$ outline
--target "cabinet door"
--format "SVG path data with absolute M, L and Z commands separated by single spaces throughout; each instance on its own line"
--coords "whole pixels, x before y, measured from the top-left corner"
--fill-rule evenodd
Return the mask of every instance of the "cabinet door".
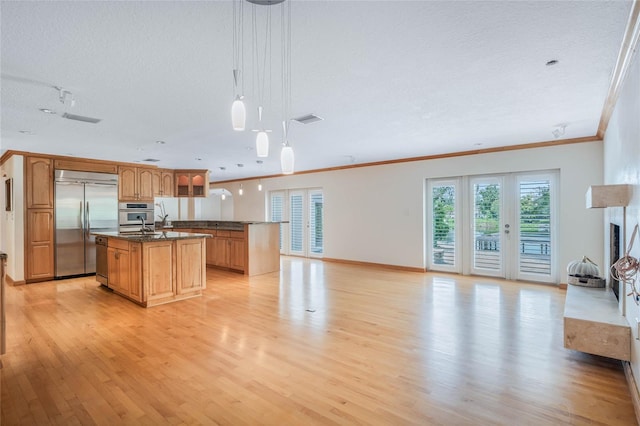
M 246 263 L 245 247 L 246 247 L 244 239 L 231 238 L 229 247 L 230 248 L 229 257 L 229 267 L 233 269 L 244 271 Z
M 175 178 L 176 185 L 175 186 L 175 191 L 174 195 L 178 197 L 187 197 L 191 195 L 190 178 L 190 173 L 176 173 Z
M 107 253 L 108 287 L 115 291 L 120 292 L 119 288 L 120 284 L 119 275 L 119 265 L 117 253 L 117 249 L 108 246 Z
M 123 166 L 119 168 L 119 180 L 118 184 L 119 196 L 119 200 L 124 201 L 133 201 L 137 200 L 137 191 L 136 184 L 137 178 L 136 167 L 129 167 Z
M 26 188 L 27 208 L 53 208 L 53 162 L 50 158 L 34 157 L 26 157 Z
M 132 299 L 141 302 L 145 299 L 142 291 L 142 252 L 141 243 L 129 243 L 129 295 Z
M 159 197 L 163 196 L 162 176 L 162 172 L 158 169 L 152 171 L 152 181 L 153 193 L 154 197 Z
M 138 199 L 145 201 L 153 201 L 154 196 L 153 179 L 153 174 L 152 169 L 139 168 L 137 169 L 138 177 Z
M 143 278 L 148 294 L 145 295 L 147 301 L 173 296 L 175 293 L 175 274 L 173 256 L 173 250 L 174 244 L 170 241 L 159 243 L 145 243 L 143 246 Z
M 186 240 L 176 240 L 176 268 L 177 272 L 176 289 L 177 294 L 184 294 L 199 291 L 205 287 L 206 279 L 205 254 L 204 239 L 190 239 Z
M 26 212 L 28 217 L 27 224 L 27 245 L 26 249 L 27 255 L 27 280 L 51 278 L 54 276 L 54 256 L 53 233 L 53 209 L 31 209 Z
M 205 174 L 199 173 L 192 173 L 190 177 L 191 183 L 191 196 L 196 197 L 206 197 L 208 190 L 208 183 L 206 179 Z
M 215 237 L 214 240 L 215 266 L 229 267 L 229 238 L 223 237 Z
M 130 265 L 130 260 L 129 251 L 125 250 L 117 249 L 116 258 L 118 262 L 118 266 L 117 266 L 119 278 L 119 291 L 124 295 L 129 296 L 131 292 Z
M 209 265 L 216 265 L 216 259 L 215 242 L 216 238 L 212 236 L 211 238 L 206 238 L 205 242 L 206 252 L 206 264 Z
M 162 171 L 161 176 L 161 188 L 162 186 L 161 192 L 163 197 L 174 197 L 174 176 L 173 172 L 169 171 Z

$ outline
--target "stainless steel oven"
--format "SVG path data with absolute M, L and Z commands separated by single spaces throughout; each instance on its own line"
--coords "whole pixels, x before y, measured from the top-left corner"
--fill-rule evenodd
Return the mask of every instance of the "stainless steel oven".
M 154 211 L 154 207 L 153 203 L 147 203 L 135 202 L 125 203 L 119 203 L 119 232 L 132 232 L 139 231 L 144 226 L 153 230 L 155 229 Z

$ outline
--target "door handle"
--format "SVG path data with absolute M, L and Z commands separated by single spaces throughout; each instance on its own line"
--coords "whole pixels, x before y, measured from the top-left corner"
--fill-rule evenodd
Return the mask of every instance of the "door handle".
M 84 226 L 85 220 L 84 214 L 85 216 L 85 214 L 82 201 L 80 201 L 80 222 L 81 228 L 83 231 L 84 233 L 85 224 Z
M 87 239 L 89 238 L 90 230 L 91 227 L 90 222 L 90 206 L 88 200 L 86 203 L 86 233 Z

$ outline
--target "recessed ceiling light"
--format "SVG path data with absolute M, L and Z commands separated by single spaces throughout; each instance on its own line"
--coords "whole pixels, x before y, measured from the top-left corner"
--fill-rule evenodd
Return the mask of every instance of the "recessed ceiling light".
M 195 158 L 195 160 L 199 161 L 203 161 L 202 160 L 201 158 Z
M 256 163 L 259 164 L 263 164 L 263 160 L 256 160 Z
M 323 120 L 325 119 L 314 114 L 309 114 L 302 116 L 291 119 L 302 124 L 308 124 Z
M 218 168 L 222 171 L 225 171 L 226 169 L 226 167 L 222 166 Z
M 27 130 L 20 130 L 19 133 L 27 135 L 33 135 L 35 134 L 31 131 Z
M 151 158 L 146 158 L 148 159 L 144 159 L 143 161 L 148 162 L 157 162 L 161 161 L 159 159 Z
M 474 143 L 473 146 L 481 146 L 484 144 L 480 143 Z
M 546 62 L 546 66 L 551 66 L 555 65 L 560 61 L 553 59 Z
M 166 142 L 161 140 L 156 141 L 157 144 L 162 144 L 160 145 L 166 144 Z
M 139 151 L 143 151 L 145 150 L 141 147 L 137 147 L 136 150 Z
M 244 164 L 239 163 L 238 162 L 237 167 L 241 168 L 244 167 Z
M 57 114 L 54 111 L 46 108 L 40 108 L 42 109 L 38 109 L 42 112 L 48 114 Z

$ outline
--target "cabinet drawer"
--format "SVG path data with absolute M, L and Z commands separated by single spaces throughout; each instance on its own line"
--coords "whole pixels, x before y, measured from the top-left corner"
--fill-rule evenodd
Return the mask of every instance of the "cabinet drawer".
M 229 233 L 229 237 L 231 238 L 244 239 L 244 231 L 228 231 Z
M 219 237 L 229 237 L 232 231 L 217 230 L 216 232 L 216 236 Z
M 129 250 L 129 243 L 127 240 L 110 238 L 108 240 L 108 247 L 110 247 L 122 250 Z

